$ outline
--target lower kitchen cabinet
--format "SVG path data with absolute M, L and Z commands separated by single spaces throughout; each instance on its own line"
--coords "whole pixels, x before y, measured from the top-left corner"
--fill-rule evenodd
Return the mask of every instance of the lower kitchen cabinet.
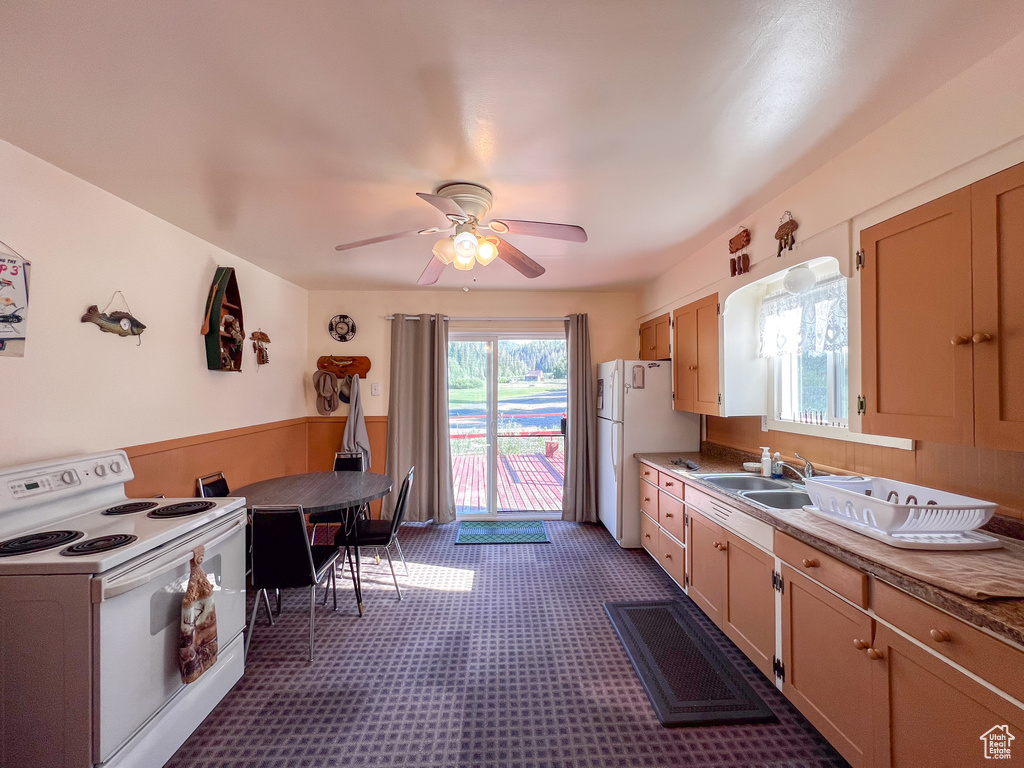
M 783 693 L 854 768 L 873 765 L 872 659 L 867 655 L 871 648 L 873 621 L 870 616 L 784 565 L 782 569 L 784 584 L 782 605 Z
M 872 697 L 870 708 L 875 717 L 874 766 L 900 768 L 957 768 L 961 766 L 986 764 L 984 735 L 992 731 L 996 742 L 1003 732 L 998 726 L 1007 726 L 1018 742 L 1024 732 L 1024 712 L 988 689 L 884 625 L 878 625 L 871 649 L 875 658 L 872 662 Z M 1010 752 L 1018 754 L 1024 750 L 1010 742 Z M 990 757 L 1004 760 L 1006 764 L 1018 764 L 1011 759 Z
M 688 595 L 715 623 L 721 626 L 726 593 L 726 582 L 728 561 L 723 547 L 726 540 L 726 535 L 724 529 L 690 509 L 688 517 L 689 533 L 688 537 L 689 579 Z
M 641 514 L 641 545 L 654 557 L 660 560 L 658 553 L 659 547 L 659 542 L 660 528 L 655 520 L 651 519 L 647 514 Z
M 721 627 L 726 634 L 767 677 L 774 678 L 773 661 L 775 654 L 775 591 L 773 585 L 774 557 L 740 538 L 727 532 L 724 546 L 727 562 L 727 580 Z

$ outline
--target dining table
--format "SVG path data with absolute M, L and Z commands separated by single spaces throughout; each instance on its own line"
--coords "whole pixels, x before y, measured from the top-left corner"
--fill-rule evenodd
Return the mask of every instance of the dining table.
M 259 481 L 232 490 L 231 496 L 245 496 L 247 508 L 266 506 L 301 506 L 306 514 L 321 512 L 342 512 L 342 522 L 347 532 L 352 522 L 349 516 L 364 505 L 387 495 L 392 489 L 392 479 L 385 475 L 363 471 L 327 471 L 285 476 Z M 356 551 L 356 564 L 353 568 L 351 552 L 349 558 L 359 615 L 363 615 L 363 607 L 358 563 L 359 555 Z

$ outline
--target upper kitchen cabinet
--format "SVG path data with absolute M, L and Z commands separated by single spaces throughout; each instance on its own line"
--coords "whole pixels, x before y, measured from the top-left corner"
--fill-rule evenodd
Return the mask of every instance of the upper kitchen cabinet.
M 1024 163 L 978 182 L 971 187 L 973 304 L 972 350 L 974 371 L 974 442 L 978 447 L 1019 451 L 1024 450 Z
M 863 259 L 861 286 L 864 432 L 996 449 L 1024 450 L 1024 306 L 1019 298 L 1024 291 L 1024 165 L 1017 166 L 861 231 Z
M 671 356 L 671 320 L 669 312 L 641 324 L 639 329 L 640 343 L 640 351 L 639 360 L 669 360 Z
M 712 415 L 721 415 L 719 355 L 719 301 L 716 293 L 675 310 L 673 314 L 673 347 L 674 409 Z

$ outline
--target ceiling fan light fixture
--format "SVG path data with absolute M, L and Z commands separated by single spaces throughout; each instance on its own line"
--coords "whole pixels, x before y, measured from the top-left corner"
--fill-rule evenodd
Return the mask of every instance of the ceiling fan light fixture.
M 450 236 L 439 240 L 434 244 L 432 252 L 435 257 L 446 265 L 451 264 L 455 259 L 456 253 L 453 238 Z
M 470 231 L 463 230 L 454 236 L 454 245 L 456 260 L 473 260 L 477 254 L 479 246 L 477 236 Z
M 478 250 L 476 256 L 476 261 L 482 266 L 486 266 L 492 262 L 498 255 L 497 239 L 486 237 L 480 239 Z
M 468 271 L 472 270 L 477 260 L 473 257 L 466 259 L 457 254 L 452 264 L 457 269 L 461 271 Z

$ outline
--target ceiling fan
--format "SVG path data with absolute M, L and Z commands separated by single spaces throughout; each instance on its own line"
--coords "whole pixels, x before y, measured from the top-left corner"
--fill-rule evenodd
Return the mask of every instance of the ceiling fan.
M 448 226 L 401 232 L 335 246 L 338 252 L 409 236 L 448 233 L 454 229 L 454 233 L 438 240 L 433 246 L 431 258 L 417 282 L 420 286 L 435 284 L 444 270 L 451 263 L 457 270 L 470 271 L 478 262 L 483 267 L 499 258 L 527 277 L 536 279 L 546 271 L 541 265 L 501 238 L 490 234 L 481 234 L 482 230 L 498 234 L 518 234 L 585 243 L 588 238 L 584 228 L 573 225 L 506 219 L 495 219 L 482 223 L 493 203 L 492 191 L 481 185 L 463 182 L 441 184 L 431 193 L 415 193 L 421 198 L 442 212 L 449 220 Z

